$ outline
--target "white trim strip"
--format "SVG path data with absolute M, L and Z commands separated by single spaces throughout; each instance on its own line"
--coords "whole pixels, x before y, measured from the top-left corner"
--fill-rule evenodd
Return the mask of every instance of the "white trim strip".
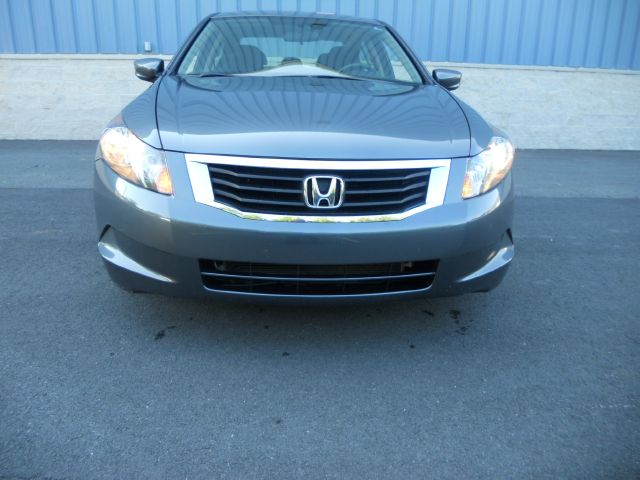
M 207 164 L 190 161 L 186 162 L 195 201 L 207 205 L 213 205 L 214 201 L 214 196 L 209 172 Z
M 450 162 L 448 162 L 446 166 L 439 167 L 431 169 L 429 179 L 426 202 L 429 209 L 443 204 L 447 189 L 450 170 Z
M 319 160 L 297 159 L 280 159 L 257 157 L 243 157 L 197 154 L 185 154 L 186 162 L 196 162 L 205 164 L 228 165 L 254 167 L 313 170 L 317 171 L 326 170 L 379 170 L 433 168 L 449 166 L 451 160 L 447 159 L 403 160 Z

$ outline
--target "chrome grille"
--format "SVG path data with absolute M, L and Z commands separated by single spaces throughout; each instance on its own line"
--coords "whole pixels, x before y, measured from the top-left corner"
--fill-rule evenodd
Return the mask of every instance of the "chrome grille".
M 430 175 L 430 168 L 371 170 L 312 170 L 209 164 L 208 168 L 215 201 L 241 211 L 265 214 L 294 215 L 319 215 L 328 213 L 306 205 L 303 190 L 304 179 L 310 176 L 334 176 L 343 179 L 345 183 L 344 203 L 338 208 L 329 212 L 331 216 L 381 215 L 402 213 L 425 204 Z

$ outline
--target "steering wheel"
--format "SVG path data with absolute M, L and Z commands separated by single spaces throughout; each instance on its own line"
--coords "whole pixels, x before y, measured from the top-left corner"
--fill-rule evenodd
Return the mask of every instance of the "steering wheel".
M 281 61 L 280 65 L 290 65 L 294 64 L 299 65 L 303 64 L 302 60 L 300 58 L 294 57 L 286 57 Z
M 347 65 L 339 69 L 338 72 L 347 74 L 352 73 L 366 73 L 364 74 L 370 73 L 375 75 L 377 73 L 376 70 L 371 67 L 359 62 L 355 62 Z M 356 72 L 352 71 L 356 69 Z

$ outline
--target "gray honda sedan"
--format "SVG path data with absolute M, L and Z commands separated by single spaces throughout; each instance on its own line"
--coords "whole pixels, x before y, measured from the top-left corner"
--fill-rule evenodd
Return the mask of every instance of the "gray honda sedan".
M 166 68 L 162 59 L 136 60 L 135 75 L 153 84 L 108 125 L 100 139 L 95 166 L 95 202 L 98 231 L 98 249 L 113 280 L 128 290 L 178 295 L 285 301 L 344 301 L 454 295 L 491 290 L 500 283 L 515 253 L 511 229 L 514 197 L 511 172 L 515 149 L 506 135 L 483 120 L 478 113 L 451 93 L 460 85 L 461 73 L 441 68 L 429 73 L 393 29 L 382 22 L 330 15 L 270 14 L 215 14 L 199 24 Z

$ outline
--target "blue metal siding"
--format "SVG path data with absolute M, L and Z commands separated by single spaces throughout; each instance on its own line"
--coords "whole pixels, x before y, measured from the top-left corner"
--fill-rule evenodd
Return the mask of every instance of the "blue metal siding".
M 142 53 L 144 41 L 151 41 L 154 52 L 172 54 L 200 19 L 213 12 L 242 10 L 319 11 L 381 19 L 393 25 L 409 42 L 421 58 L 434 61 L 640 69 L 640 0 L 0 0 L 0 53 Z

